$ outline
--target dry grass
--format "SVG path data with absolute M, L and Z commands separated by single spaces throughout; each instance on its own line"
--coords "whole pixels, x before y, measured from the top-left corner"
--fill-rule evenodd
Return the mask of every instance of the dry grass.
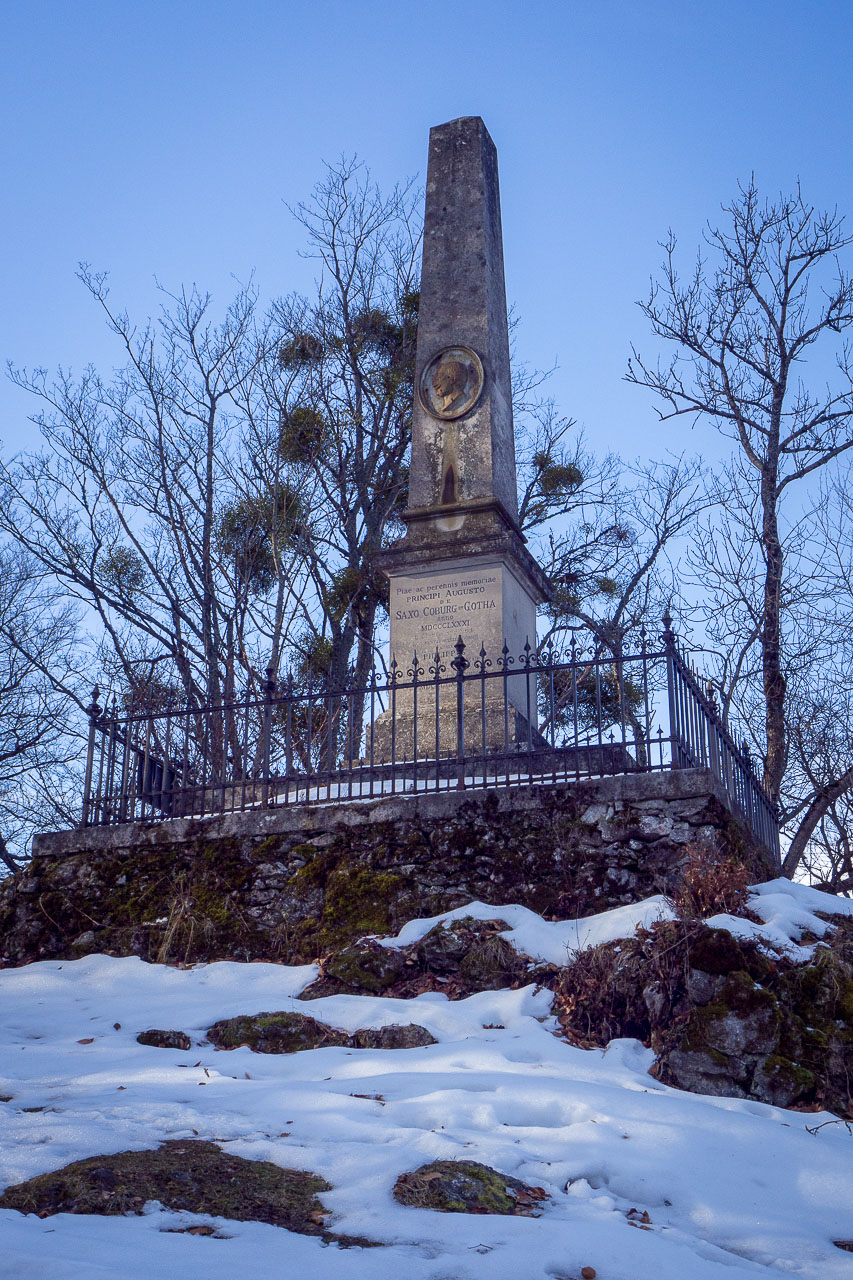
M 670 900 L 676 915 L 683 920 L 695 920 L 722 913 L 744 916 L 748 897 L 749 871 L 744 864 L 731 856 L 723 857 L 703 846 L 687 845 L 687 858 L 682 869 L 681 881 Z

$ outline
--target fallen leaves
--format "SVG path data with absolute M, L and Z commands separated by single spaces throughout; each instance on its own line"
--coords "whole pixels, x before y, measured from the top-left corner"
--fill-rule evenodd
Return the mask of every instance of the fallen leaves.
M 231 1239 L 232 1237 L 223 1233 L 216 1228 L 209 1224 L 198 1224 L 190 1227 L 166 1227 L 161 1229 L 166 1233 L 171 1234 L 189 1234 L 194 1236 L 207 1237 L 212 1237 L 218 1239 Z
M 537 1207 L 541 1201 L 548 1198 L 548 1192 L 541 1187 L 531 1186 L 525 1190 L 515 1192 L 515 1200 L 519 1216 L 530 1216 Z

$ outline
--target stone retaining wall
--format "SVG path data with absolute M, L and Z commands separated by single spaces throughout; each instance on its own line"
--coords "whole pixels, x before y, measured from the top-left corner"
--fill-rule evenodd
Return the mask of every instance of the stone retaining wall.
M 31 864 L 23 872 L 0 883 L 0 951 L 8 964 L 106 951 L 174 962 L 227 958 L 308 961 L 365 933 L 394 931 L 410 917 L 431 915 L 479 898 L 497 906 L 515 901 L 553 918 L 579 917 L 674 888 L 689 845 L 740 857 L 758 880 L 778 872 L 726 809 L 723 793 L 708 769 L 558 784 L 394 796 L 354 802 L 55 833 L 37 838 Z

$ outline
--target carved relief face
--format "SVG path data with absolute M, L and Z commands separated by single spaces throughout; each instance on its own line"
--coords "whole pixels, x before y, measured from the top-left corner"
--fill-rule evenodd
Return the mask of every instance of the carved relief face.
M 443 409 L 452 408 L 464 396 L 468 379 L 468 371 L 465 365 L 457 360 L 448 359 L 441 362 L 436 368 L 432 378 L 432 385 Z
M 462 416 L 473 408 L 480 396 L 483 385 L 483 374 L 482 363 L 474 351 L 465 347 L 454 347 L 445 349 L 435 354 L 423 370 L 419 389 L 422 406 L 433 416 L 443 419 L 454 419 Z

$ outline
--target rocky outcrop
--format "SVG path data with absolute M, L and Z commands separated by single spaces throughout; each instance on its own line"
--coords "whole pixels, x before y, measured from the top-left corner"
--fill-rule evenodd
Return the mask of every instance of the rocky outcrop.
M 167 1208 L 245 1221 L 265 1222 L 307 1235 L 333 1237 L 323 1229 L 327 1213 L 316 1196 L 332 1187 L 317 1175 L 227 1153 L 210 1141 L 172 1140 L 154 1150 L 126 1152 L 89 1158 L 8 1188 L 0 1198 L 0 1208 L 47 1216 L 59 1213 L 115 1215 L 141 1214 L 147 1201 L 158 1201 Z
M 256 1052 L 270 1054 L 285 1054 L 325 1047 L 392 1049 L 420 1047 L 436 1043 L 435 1038 L 424 1028 L 415 1024 L 392 1025 L 377 1029 L 359 1029 L 351 1035 L 298 1012 L 278 1011 L 231 1017 L 215 1023 L 207 1032 L 208 1039 L 219 1048 L 232 1049 L 245 1046 Z
M 189 1036 L 181 1031 L 157 1029 L 150 1029 L 140 1033 L 137 1037 L 137 1042 L 145 1046 L 183 1051 L 188 1051 L 191 1047 L 191 1040 Z
M 633 1036 L 650 1044 L 658 1056 L 652 1072 L 664 1082 L 693 1092 L 723 1096 L 746 1097 L 784 1107 L 819 1105 L 846 1117 L 853 1108 L 853 939 L 848 925 L 840 920 L 825 944 L 816 945 L 812 962 L 798 965 L 783 954 L 768 955 L 754 942 L 737 940 L 725 930 L 709 928 L 697 920 L 662 923 L 632 939 L 590 950 L 562 975 L 557 1004 L 561 1021 L 568 1037 L 585 1044 L 604 1044 L 615 1036 Z
M 773 870 L 728 812 L 709 770 L 688 770 L 664 774 L 632 775 L 566 785 L 534 785 L 465 792 L 444 792 L 302 808 L 257 811 L 200 821 L 189 819 L 42 836 L 27 870 L 0 883 L 0 953 L 8 964 L 102 952 L 176 963 L 221 959 L 277 959 L 292 963 L 314 960 L 372 933 L 391 934 L 412 917 L 435 915 L 474 900 L 521 903 L 550 918 L 573 918 L 676 888 L 688 847 L 731 853 L 749 866 L 753 879 L 765 879 Z
M 429 990 L 438 990 L 452 999 L 462 998 L 479 991 L 520 987 L 532 983 L 553 986 L 558 973 L 556 966 L 537 964 L 519 953 L 499 934 L 509 928 L 504 920 L 477 920 L 470 916 L 449 922 L 439 922 L 419 942 L 401 947 L 384 946 L 374 938 L 365 938 L 323 958 L 318 979 L 302 992 L 301 999 L 313 999 L 332 994 L 379 994 L 408 999 Z
M 518 1179 L 501 1173 L 486 1165 L 472 1161 L 451 1161 L 437 1160 L 399 1177 L 393 1189 L 394 1198 L 400 1203 L 411 1207 L 428 1208 L 444 1212 L 528 1216 L 538 1216 L 538 1208 L 548 1195 L 542 1188 L 529 1186 Z

